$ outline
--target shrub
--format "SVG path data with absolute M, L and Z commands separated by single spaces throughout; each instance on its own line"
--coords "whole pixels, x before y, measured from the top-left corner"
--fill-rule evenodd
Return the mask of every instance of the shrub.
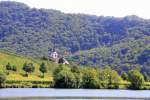
M 5 82 L 6 78 L 5 74 L 1 73 L 0 74 L 0 88 L 2 88 L 2 84 Z

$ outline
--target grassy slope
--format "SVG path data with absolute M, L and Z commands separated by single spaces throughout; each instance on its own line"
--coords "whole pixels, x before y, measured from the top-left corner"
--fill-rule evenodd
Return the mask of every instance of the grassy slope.
M 21 56 L 13 54 L 14 53 L 3 52 L 5 51 L 0 51 L 0 71 L 2 72 L 6 72 L 5 67 L 8 62 L 12 65 L 15 65 L 17 68 L 17 72 L 10 72 L 9 76 L 8 74 L 7 76 L 7 80 L 39 80 L 37 81 L 42 80 L 40 81 L 45 80 L 52 80 L 51 74 L 52 76 L 52 71 L 57 65 L 51 62 L 38 59 L 35 59 Z M 22 67 L 25 62 L 29 63 L 30 62 L 34 64 L 35 68 L 35 72 L 28 76 L 30 77 L 26 78 L 28 77 L 24 77 L 21 75 L 25 73 L 22 69 Z M 45 75 L 45 78 L 41 78 L 39 77 L 41 74 L 39 70 L 39 67 L 42 62 L 43 62 L 47 65 L 48 71 Z
M 10 81 L 14 80 L 15 81 L 52 81 L 52 73 L 55 67 L 59 66 L 58 65 L 49 61 L 45 61 L 43 60 L 30 58 L 17 55 L 15 55 L 15 54 L 2 51 L 0 51 L 0 72 L 6 72 L 5 67 L 8 62 L 12 65 L 15 65 L 17 68 L 17 72 L 11 72 L 9 73 L 11 74 L 7 75 L 7 80 Z M 29 62 L 27 63 L 32 62 L 34 64 L 35 68 L 35 72 L 28 76 L 29 77 L 24 77 L 21 75 L 25 73 L 22 69 L 22 67 L 25 62 Z M 45 78 L 38 77 L 42 74 L 39 71 L 39 65 L 43 62 L 47 65 L 48 71 L 45 75 Z M 145 87 L 150 88 L 150 82 L 145 82 L 146 87 L 145 85 Z M 129 84 L 129 82 L 123 81 L 124 82 L 120 84 Z

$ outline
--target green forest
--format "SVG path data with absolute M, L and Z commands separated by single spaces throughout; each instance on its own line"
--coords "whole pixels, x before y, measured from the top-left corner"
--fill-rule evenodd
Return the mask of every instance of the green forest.
M 43 9 L 31 8 L 27 5 L 22 3 L 10 1 L 1 1 L 0 4 L 0 72 L 3 74 L 0 74 L 0 79 L 1 87 L 37 87 L 80 88 L 122 88 L 145 89 L 149 89 L 150 75 L 150 19 L 144 19 L 134 15 L 124 17 L 100 16 L 81 14 L 70 14 L 61 12 L 61 11 L 49 9 Z M 60 54 L 64 56 L 70 63 L 70 65 L 60 65 L 48 60 L 50 54 L 54 49 Z M 135 80 L 138 83 L 134 83 Z M 58 83 L 62 82 L 62 84 Z
M 22 56 L 2 51 L 1 50 L 0 57 L 1 58 L 0 63 L 1 67 L 0 72 L 0 87 L 3 88 L 70 88 L 101 89 L 150 89 L 150 84 L 149 80 L 150 80 L 149 76 L 145 73 L 144 74 L 140 73 L 137 69 L 130 70 L 129 72 L 123 72 L 122 74 L 118 74 L 118 72 L 114 70 L 109 67 L 103 68 L 95 68 L 83 66 L 81 66 L 74 64 L 67 65 L 63 64 L 57 64 L 53 62 L 46 59 L 45 60 L 41 59 L 35 59 Z

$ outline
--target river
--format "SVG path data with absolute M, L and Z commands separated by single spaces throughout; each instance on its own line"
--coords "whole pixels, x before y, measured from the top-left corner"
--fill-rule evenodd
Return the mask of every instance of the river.
M 116 100 L 116 99 L 119 100 L 150 100 L 150 90 L 116 90 L 110 89 L 112 90 L 106 89 L 57 89 L 39 88 L 7 88 L 5 89 L 0 89 L 0 100 L 43 100 L 60 99 L 65 99 L 63 100 L 70 99 L 89 99 L 93 99 Z

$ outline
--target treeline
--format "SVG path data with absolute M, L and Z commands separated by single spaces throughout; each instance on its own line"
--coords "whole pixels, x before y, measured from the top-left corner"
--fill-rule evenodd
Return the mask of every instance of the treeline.
M 28 77 L 28 74 L 30 74 L 34 72 L 35 70 L 35 65 L 34 67 L 33 63 L 24 63 L 22 67 L 22 69 L 26 74 L 24 76 Z M 16 72 L 17 71 L 17 67 L 13 65 L 12 66 L 9 62 L 5 67 L 6 67 L 6 73 L 8 76 L 11 71 Z M 39 71 L 43 74 L 42 76 L 44 79 L 44 75 L 47 71 L 47 68 L 45 64 L 46 63 L 41 63 L 39 69 Z
M 76 66 L 69 67 L 62 65 L 60 65 L 54 72 L 54 87 L 57 88 L 83 88 L 100 89 L 102 88 L 107 89 L 105 88 L 116 89 L 121 88 L 128 89 L 126 88 L 133 89 L 144 89 L 144 83 L 146 79 L 144 75 L 143 75 L 137 70 L 132 70 L 127 73 L 125 72 L 121 75 L 118 74 L 117 71 L 113 70 L 109 68 L 100 69 L 98 68 L 89 68 L 91 67 L 84 68 Z
M 142 74 L 137 70 L 131 70 L 128 72 L 127 73 L 125 72 L 121 75 L 119 75 L 117 71 L 113 70 L 110 68 L 101 68 L 81 67 L 74 65 L 65 65 L 61 64 L 54 70 L 53 75 L 53 81 L 51 82 L 45 81 L 41 81 L 37 82 L 33 80 L 31 81 L 21 81 L 16 80 L 10 81 L 6 79 L 6 73 L 0 73 L 0 87 L 21 87 L 19 88 L 30 87 L 34 88 L 41 87 L 45 87 L 64 88 L 80 88 L 101 89 L 150 89 L 149 83 L 147 86 L 145 83 L 149 78 L 146 74 Z M 28 74 L 34 72 L 34 65 L 31 63 L 25 63 L 22 68 L 22 70 L 26 73 L 24 77 L 28 77 Z M 43 73 L 43 78 L 45 73 L 47 72 L 47 68 L 43 62 L 40 66 L 39 70 Z M 6 70 L 8 67 L 9 66 L 11 66 L 9 62 L 6 66 Z

